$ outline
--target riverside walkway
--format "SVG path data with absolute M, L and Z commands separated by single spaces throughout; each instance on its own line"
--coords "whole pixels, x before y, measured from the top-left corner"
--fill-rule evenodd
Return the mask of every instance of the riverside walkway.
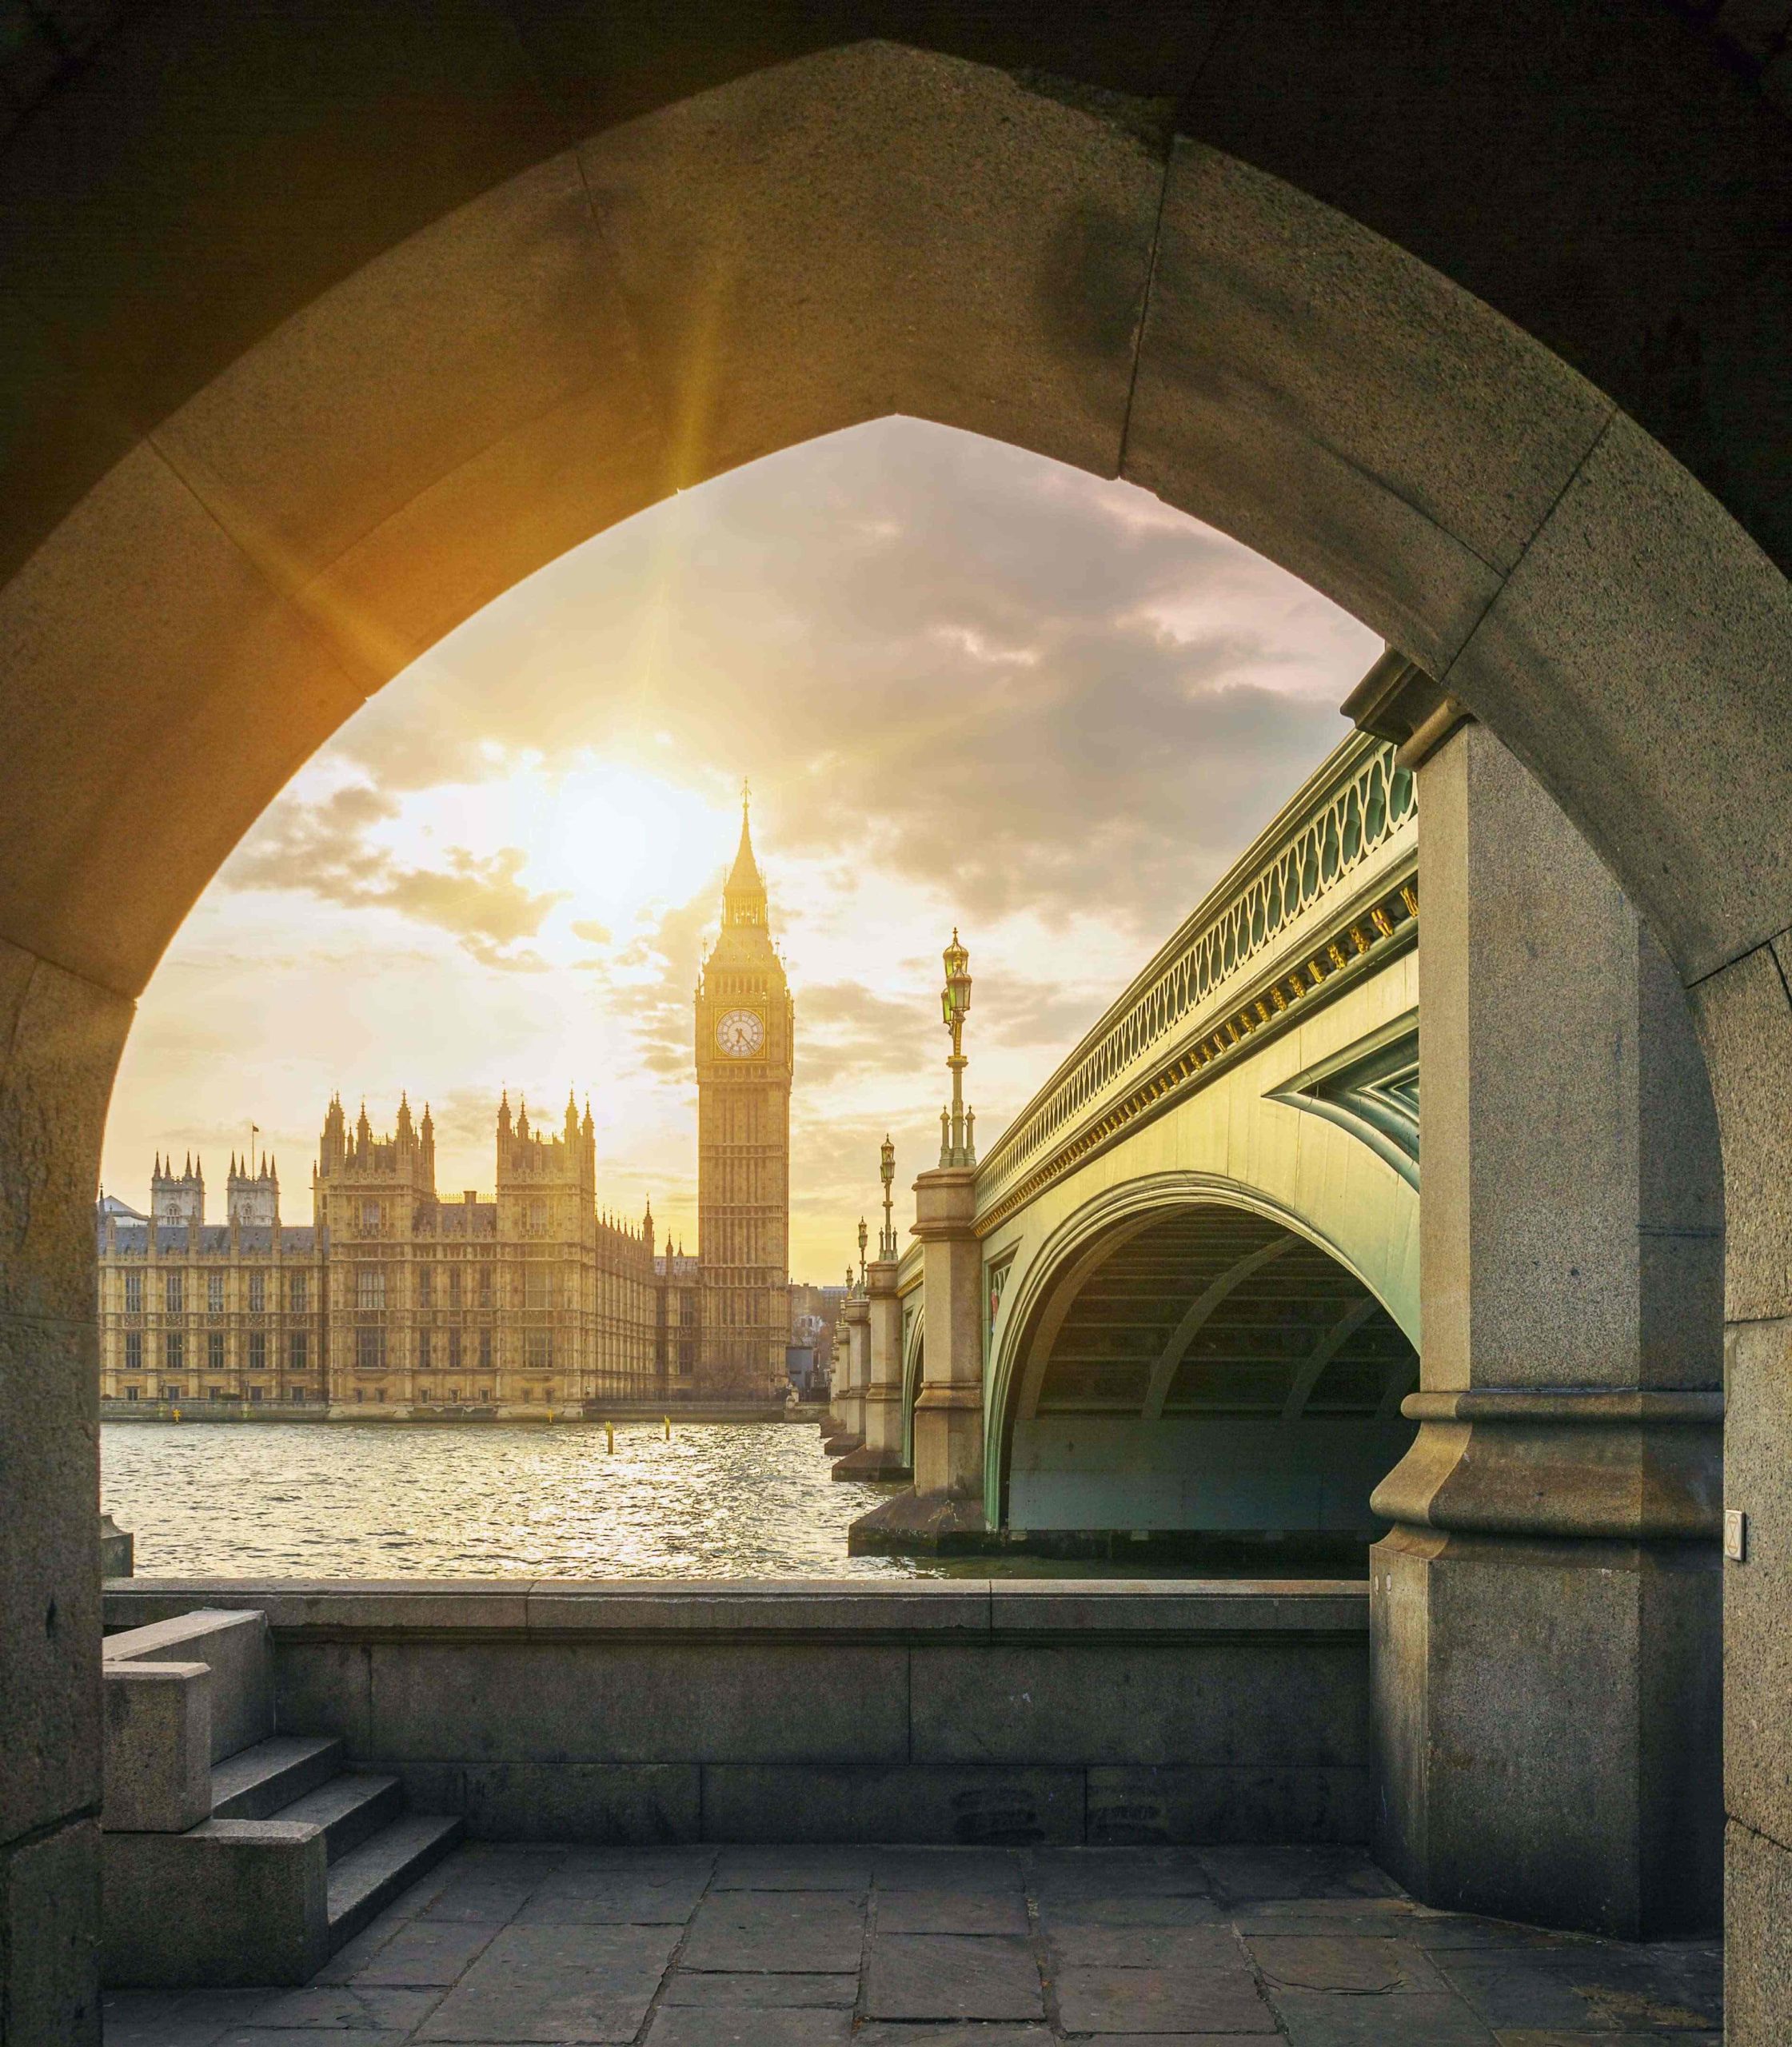
M 401 2042 L 615 2042 L 657 2047 L 1031 2047 L 1089 2038 L 1116 2047 L 1236 2047 L 1276 2038 L 1309 2047 L 1717 2047 L 1721 2037 L 1720 1949 L 1714 1941 L 1636 1945 L 1431 1911 L 1412 1902 L 1357 1849 L 1255 1848 L 1066 1849 L 688 1846 L 640 1849 L 499 1845 L 464 1847 L 404 1895 L 301 1989 L 108 1993 L 106 2047 L 297 2047 L 324 2038 L 345 2047 L 399 2047 Z

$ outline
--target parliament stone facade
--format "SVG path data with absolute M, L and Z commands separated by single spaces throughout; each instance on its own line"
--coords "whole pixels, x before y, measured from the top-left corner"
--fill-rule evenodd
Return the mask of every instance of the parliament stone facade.
M 351 1127 L 338 1097 L 328 1107 L 313 1173 L 310 1225 L 283 1224 L 277 1165 L 262 1156 L 230 1161 L 224 1222 L 208 1223 L 202 1167 L 156 1159 L 147 1217 L 108 1197 L 98 1215 L 102 1396 L 107 1403 L 206 1405 L 428 1415 L 551 1414 L 633 1402 L 781 1399 L 788 1337 L 788 1125 L 794 1014 L 744 809 L 740 847 L 724 888 L 721 934 L 704 962 L 695 1004 L 699 1139 L 699 1254 L 656 1243 L 651 1207 L 637 1223 L 599 1208 L 594 1121 L 571 1099 L 553 1127 L 501 1101 L 495 1124 L 495 1199 L 437 1193 L 433 1118 L 401 1101 L 392 1132 L 376 1136 L 364 1107 Z

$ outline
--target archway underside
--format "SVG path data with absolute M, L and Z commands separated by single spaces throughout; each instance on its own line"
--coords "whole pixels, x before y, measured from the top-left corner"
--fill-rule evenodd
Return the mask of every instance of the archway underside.
M 1122 1245 L 1083 1283 L 1045 1361 L 1036 1415 L 1120 1414 L 1151 1419 L 1183 1415 L 1267 1414 L 1291 1423 L 1308 1414 L 1386 1416 L 1417 1383 L 1417 1354 L 1366 1286 L 1317 1246 L 1259 1216 L 1211 1207 L 1170 1216 Z
M 1295 1538 L 1370 1534 L 1369 1491 L 1411 1440 L 1399 1403 L 1418 1385 L 1418 1355 L 1365 1283 L 1318 1245 L 1269 1219 L 1239 1209 L 1210 1203 L 1179 1209 L 1139 1231 L 1117 1233 L 1114 1247 L 1090 1268 L 1068 1275 L 1036 1312 L 1032 1355 L 1018 1396 L 1007 1459 L 1006 1516 L 1010 1528 L 1028 1531 L 1166 1532 Z

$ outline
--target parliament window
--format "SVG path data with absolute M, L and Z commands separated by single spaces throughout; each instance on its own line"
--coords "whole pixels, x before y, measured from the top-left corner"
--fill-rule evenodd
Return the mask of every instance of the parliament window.
M 141 1332 L 133 1331 L 126 1333 L 124 1344 L 125 1370 L 134 1372 L 142 1370 L 142 1339 Z
M 263 1313 L 265 1308 L 265 1274 L 258 1269 L 249 1272 L 248 1281 L 248 1310 L 252 1314 Z
M 552 1371 L 553 1365 L 553 1331 L 533 1329 L 525 1333 L 525 1368 L 533 1372 Z
M 302 1372 L 308 1368 L 308 1334 L 303 1331 L 295 1331 L 289 1334 L 288 1347 L 289 1369 L 295 1372 Z
M 383 1369 L 385 1363 L 385 1335 L 383 1328 L 359 1328 L 356 1331 L 356 1363 L 358 1370 Z
M 430 1306 L 433 1302 L 433 1267 L 426 1264 L 420 1267 L 417 1271 L 417 1301 L 420 1306 Z
M 170 1331 L 166 1333 L 164 1338 L 164 1368 L 170 1372 L 179 1372 L 184 1369 L 184 1335 L 182 1332 Z M 174 1397 L 178 1397 L 178 1390 Z
M 307 1311 L 308 1300 L 307 1275 L 301 1271 L 290 1275 L 289 1279 L 289 1308 L 292 1312 L 302 1313 Z
M 165 1274 L 163 1281 L 164 1310 L 170 1313 L 178 1313 L 184 1311 L 184 1275 L 177 1271 Z
M 554 1305 L 553 1292 L 554 1270 L 552 1267 L 532 1264 L 525 1267 L 525 1307 L 528 1308 L 549 1308 Z
M 253 1371 L 259 1371 L 266 1369 L 266 1336 L 263 1331 L 253 1331 L 248 1336 L 248 1369 Z
M 492 1335 L 490 1331 L 481 1331 L 479 1336 L 479 1349 L 478 1364 L 481 1371 L 489 1371 L 492 1364 Z
M 221 1374 L 225 1369 L 225 1339 L 222 1332 L 212 1332 L 207 1337 L 207 1366 L 210 1371 Z
M 448 1299 L 450 1307 L 458 1307 L 462 1305 L 463 1278 L 461 1268 L 457 1264 L 450 1267 L 448 1272 Z
M 224 1275 L 216 1271 L 207 1274 L 207 1297 L 206 1304 L 208 1313 L 218 1313 L 223 1311 L 225 1305 Z
M 124 1275 L 124 1303 L 126 1312 L 139 1313 L 142 1311 L 142 1273 L 137 1271 L 127 1271 Z
M 459 1370 L 462 1362 L 462 1334 L 456 1328 L 448 1332 L 448 1363 L 450 1369 Z
M 432 1332 L 424 1331 L 418 1333 L 417 1342 L 417 1367 L 420 1371 L 429 1371 L 432 1367 Z
M 385 1274 L 383 1267 L 365 1263 L 357 1267 L 356 1307 L 361 1310 L 380 1310 L 385 1307 Z

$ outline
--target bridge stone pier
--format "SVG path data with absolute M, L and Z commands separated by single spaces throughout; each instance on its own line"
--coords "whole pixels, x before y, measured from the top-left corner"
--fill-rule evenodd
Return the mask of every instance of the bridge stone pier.
M 984 1162 L 917 1179 L 916 1237 L 896 1283 L 924 1319 L 926 1371 L 914 1411 L 915 1486 L 857 1524 L 861 1547 L 960 1547 L 1170 1535 L 1274 1554 L 1353 1554 L 1371 1569 L 1379 1781 L 1375 1835 L 1387 1866 L 1429 1902 L 1637 1937 L 1708 1929 L 1721 1914 L 1722 1177 L 1714 1111 L 1686 999 L 1662 950 L 1578 832 L 1510 752 L 1407 660 L 1379 663 L 1348 707 L 1375 733 L 1342 747 L 1070 1055 Z
M 866 1270 L 866 1294 L 862 1302 L 866 1326 L 865 1380 L 862 1398 L 863 1441 L 859 1447 L 837 1460 L 833 1476 L 842 1478 L 905 1478 L 912 1475 L 905 1454 L 901 1348 L 902 1311 L 896 1261 L 892 1258 L 872 1261 Z
M 1419 1434 L 1372 1501 L 1393 1527 L 1372 1554 L 1371 1598 L 1379 1786 L 1376 1838 L 1385 1865 L 1426 1899 L 1638 1937 L 1707 1928 L 1721 1917 L 1722 1188 L 1714 1111 L 1685 997 L 1660 948 L 1584 841 L 1500 741 L 1408 668 L 1393 690 L 1373 678 L 1358 713 L 1399 737 L 1419 778 L 1423 939 L 1419 954 L 1427 1169 L 1421 1213 L 1423 1390 L 1404 1405 Z

